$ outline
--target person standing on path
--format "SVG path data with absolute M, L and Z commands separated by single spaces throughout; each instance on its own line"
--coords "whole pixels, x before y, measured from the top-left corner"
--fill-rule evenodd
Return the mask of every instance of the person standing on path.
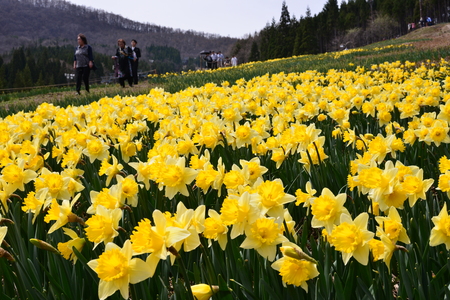
M 215 51 L 212 51 L 211 57 L 212 59 L 212 67 L 210 68 L 214 69 L 217 69 L 217 53 L 216 55 Z
M 133 81 L 136 86 L 138 83 L 138 63 L 141 56 L 141 52 L 139 48 L 137 46 L 136 48 L 137 42 L 134 38 L 131 42 L 131 48 L 135 55 L 133 56 L 135 56 L 132 62 L 132 71 Z
M 234 55 L 231 59 L 231 66 L 233 67 L 237 66 L 238 62 L 237 64 L 237 57 Z
M 217 55 L 217 66 L 218 68 L 222 68 L 223 66 L 224 60 L 224 56 L 220 50 Z
M 76 71 L 76 91 L 79 95 L 80 93 L 82 80 L 84 82 L 85 88 L 89 94 L 89 79 L 90 71 L 94 66 L 93 60 L 94 62 L 92 47 L 87 43 L 87 39 L 85 35 L 80 33 L 77 37 L 78 46 L 76 48 L 74 56 L 74 62 L 73 66 Z
M 119 78 L 119 82 L 122 87 L 125 87 L 125 79 L 127 79 L 129 86 L 132 87 L 133 83 L 132 70 L 131 63 L 134 58 L 132 49 L 128 46 L 126 46 L 126 42 L 122 39 L 118 39 L 118 47 L 116 51 L 116 55 L 111 58 L 116 60 L 118 67 L 117 77 Z

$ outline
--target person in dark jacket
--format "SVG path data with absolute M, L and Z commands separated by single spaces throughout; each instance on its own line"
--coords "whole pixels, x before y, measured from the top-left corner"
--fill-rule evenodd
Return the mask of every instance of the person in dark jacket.
M 125 80 L 126 78 L 130 87 L 133 85 L 132 68 L 131 64 L 134 59 L 133 50 L 129 47 L 128 47 L 123 39 L 118 39 L 118 47 L 116 51 L 116 55 L 111 57 L 116 60 L 115 61 L 117 69 L 117 77 L 119 78 L 119 82 L 122 87 L 125 87 Z
M 139 48 L 137 46 L 136 48 L 137 42 L 134 38 L 131 42 L 131 48 L 134 53 L 134 57 L 135 56 L 132 62 L 132 71 L 133 81 L 136 86 L 138 83 L 138 63 L 141 56 L 141 52 Z
M 74 56 L 74 62 L 73 66 L 76 71 L 76 91 L 79 95 L 80 93 L 82 80 L 84 82 L 85 88 L 88 93 L 89 91 L 89 79 L 90 71 L 94 65 L 93 60 L 94 62 L 92 47 L 87 43 L 87 39 L 85 35 L 80 33 L 77 38 L 78 45 L 76 48 Z

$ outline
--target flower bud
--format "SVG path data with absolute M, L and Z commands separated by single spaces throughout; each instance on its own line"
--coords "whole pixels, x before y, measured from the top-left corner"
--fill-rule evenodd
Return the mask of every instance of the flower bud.
M 208 300 L 213 294 L 218 292 L 220 287 L 216 286 L 211 286 L 207 284 L 198 284 L 191 286 L 191 288 L 192 292 L 195 300 Z
M 68 221 L 70 222 L 74 222 L 78 223 L 83 226 L 85 226 L 84 220 L 76 215 L 72 213 L 71 212 L 68 216 Z
M 296 248 L 289 246 L 283 246 L 285 247 L 280 247 L 280 249 L 283 253 L 284 255 L 289 257 L 292 258 L 300 260 L 304 260 L 317 264 L 317 261 L 311 257 L 306 254 L 298 248 Z
M 5 224 L 5 223 L 9 224 L 13 224 L 15 223 L 11 220 L 6 218 L 1 218 L 0 216 L 0 224 Z
M 10 253 L 2 248 L 0 248 L 0 258 L 3 257 L 7 259 L 9 261 L 14 262 L 15 260 Z
M 180 258 L 180 255 L 178 251 L 172 246 L 168 248 L 168 251 L 173 255 L 178 258 L 179 256 Z
M 38 248 L 41 249 L 51 252 L 60 254 L 59 253 L 59 251 L 51 245 L 48 243 L 38 239 L 30 239 L 30 242 Z

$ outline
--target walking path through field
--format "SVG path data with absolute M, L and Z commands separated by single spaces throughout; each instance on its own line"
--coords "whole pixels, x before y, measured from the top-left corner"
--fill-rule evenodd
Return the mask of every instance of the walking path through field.
M 148 83 L 148 80 L 141 80 L 139 84 L 132 87 L 127 86 L 123 88 L 118 84 L 111 84 L 93 87 L 92 85 L 88 95 L 85 90 L 81 89 L 81 95 L 76 94 L 75 89 L 68 91 L 60 91 L 18 98 L 13 99 L 9 101 L 0 102 L 0 108 L 6 108 L 17 105 L 19 106 L 23 106 L 29 103 L 38 104 L 45 102 L 52 103 L 61 101 L 70 98 L 82 98 L 88 96 L 89 94 L 89 98 L 95 98 L 94 101 L 106 96 L 113 97 L 117 95 L 124 96 L 129 95 L 148 94 L 151 88 L 156 87 Z
M 418 40 L 412 43 L 416 48 L 423 49 L 433 49 L 446 47 L 450 47 L 450 23 L 442 23 L 435 25 L 417 29 L 406 35 L 401 37 L 400 39 L 411 40 Z

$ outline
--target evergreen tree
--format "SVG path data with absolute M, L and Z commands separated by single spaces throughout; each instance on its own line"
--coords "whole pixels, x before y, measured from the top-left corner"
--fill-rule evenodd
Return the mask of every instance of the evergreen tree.
M 232 52 L 231 50 L 231 55 L 233 56 L 237 56 L 239 53 L 242 47 L 241 43 L 238 41 L 233 47 Z
M 4 89 L 7 88 L 6 73 L 6 68 L 4 64 L 3 63 L 0 67 L 0 89 Z
M 298 53 L 297 55 L 302 54 L 302 55 L 307 54 L 314 54 L 318 53 L 317 45 L 316 32 L 316 26 L 314 22 L 314 18 L 311 15 L 311 11 L 308 5 L 306 13 L 306 16 L 301 23 L 299 30 L 299 34 L 301 38 L 299 42 Z
M 199 64 L 199 61 L 191 57 L 189 58 L 188 59 L 184 68 L 186 71 L 190 70 L 194 71 Z
M 23 70 L 23 71 L 20 72 L 21 80 L 24 88 L 25 87 L 31 87 L 33 86 L 33 82 L 30 68 L 28 64 L 27 64 Z
M 26 65 L 27 65 L 30 71 L 31 80 L 33 86 L 37 80 L 38 74 L 37 70 L 36 69 L 36 63 L 34 57 L 30 54 L 32 53 L 27 53 L 30 51 L 27 51 Z
M 372 18 L 371 11 L 371 1 L 373 2 L 373 0 L 366 1 L 367 0 L 356 0 L 355 3 L 357 7 L 357 14 L 356 12 L 357 18 L 357 22 L 356 27 L 362 28 L 365 31 L 368 23 L 368 20 Z
M 339 15 L 340 13 L 339 20 L 339 28 L 346 31 L 350 29 L 354 28 L 357 26 L 356 22 L 356 18 L 357 18 L 354 11 L 354 1 L 350 1 L 347 3 L 344 1 L 341 3 Z
M 324 18 L 325 16 L 325 23 L 324 32 L 321 32 L 326 39 L 326 47 L 327 51 L 332 51 L 332 44 L 333 40 L 337 38 L 338 34 L 339 14 L 339 9 L 338 5 L 337 0 L 328 0 L 324 7 L 323 13 L 325 13 Z
M 260 55 L 257 42 L 254 40 L 252 43 L 250 54 L 248 61 L 250 62 L 259 61 L 260 59 Z
M 298 20 L 290 16 L 285 1 L 282 5 L 281 17 L 278 23 L 273 19 L 271 24 L 267 24 L 254 38 L 259 42 L 260 59 L 264 60 L 293 55 L 321 53 L 339 50 L 342 42 L 348 38 L 353 40 L 352 46 L 362 46 L 388 38 L 392 38 L 407 32 L 407 24 L 411 22 L 417 22 L 420 16 L 420 6 L 418 0 L 327 0 L 321 12 L 313 16 L 308 8 L 306 17 Z M 422 0 L 423 17 L 429 16 L 445 22 L 449 20 L 448 7 L 449 0 Z M 253 38 L 240 41 L 244 47 L 243 52 L 250 53 L 252 45 Z M 380 21 L 382 17 L 388 21 L 375 26 L 374 21 Z
M 14 88 L 20 88 L 25 87 L 23 79 L 22 72 L 20 71 L 15 74 L 14 83 Z
M 292 21 L 285 1 L 283 1 L 279 25 L 277 26 L 277 30 L 278 34 L 276 36 L 276 50 L 275 57 L 288 57 L 292 55 L 292 52 L 294 39 L 291 34 L 292 28 Z
M 38 70 L 43 71 L 44 71 L 47 64 L 49 60 L 48 49 L 46 48 L 44 48 L 40 54 L 39 54 L 37 62 L 37 66 L 36 66 Z
M 42 70 L 39 74 L 38 79 L 39 80 L 37 80 L 35 85 L 38 86 L 42 86 L 46 85 L 46 83 L 44 79 L 43 73 Z
M 55 83 L 54 76 L 52 74 L 48 74 L 47 79 L 48 77 L 48 85 L 54 85 Z
M 260 33 L 260 38 L 261 42 L 260 47 L 260 54 L 261 60 L 266 60 L 271 59 L 276 57 L 276 38 L 277 32 L 276 28 L 275 21 L 276 20 L 272 19 L 272 23 L 269 25 L 268 23 L 266 26 Z
M 151 46 L 146 48 L 147 52 L 149 53 L 149 57 L 153 60 L 152 67 L 156 69 L 158 73 L 175 72 L 181 71 L 182 67 L 182 62 L 180 52 L 178 49 L 172 47 L 151 45 Z
M 9 65 L 9 69 L 8 76 L 10 80 L 15 79 L 10 83 L 14 86 L 16 86 L 15 81 L 16 78 L 20 78 L 21 77 L 16 75 L 25 68 L 26 63 L 26 59 L 23 47 L 21 47 L 21 48 L 13 50 L 12 60 L 11 61 Z
M 300 49 L 301 41 L 302 37 L 300 27 L 299 27 L 296 32 L 296 34 L 294 44 L 292 56 L 297 56 L 301 54 Z

